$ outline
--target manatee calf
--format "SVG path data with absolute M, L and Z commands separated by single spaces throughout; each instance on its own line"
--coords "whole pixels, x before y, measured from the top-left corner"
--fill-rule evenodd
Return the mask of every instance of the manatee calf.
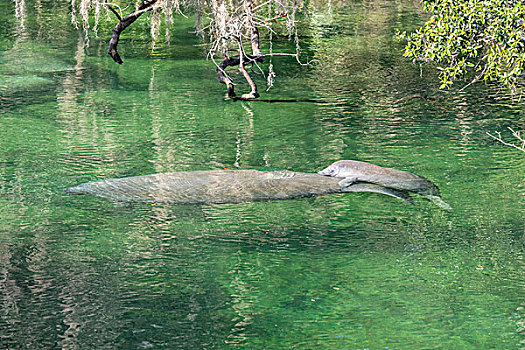
M 439 188 L 433 183 L 427 179 L 418 175 L 412 173 L 391 168 L 386 168 L 373 164 L 365 162 L 352 160 L 343 160 L 335 162 L 328 167 L 318 172 L 318 174 L 332 177 L 340 179 L 340 183 L 341 188 L 350 188 L 356 184 L 367 183 L 376 184 L 382 187 L 404 192 L 402 193 L 412 192 L 427 198 L 440 207 L 444 209 L 452 209 L 448 204 L 441 199 Z
M 236 203 L 252 201 L 262 201 L 290 199 L 346 192 L 370 192 L 388 195 L 411 202 L 410 196 L 404 191 L 386 187 L 372 183 L 356 183 L 349 186 L 341 187 L 340 179 L 317 174 L 286 171 L 268 172 L 253 170 L 213 170 L 209 171 L 196 171 L 165 173 L 110 179 L 90 182 L 66 189 L 67 194 L 78 195 L 89 194 L 109 199 L 118 202 L 166 203 L 175 204 L 189 204 Z

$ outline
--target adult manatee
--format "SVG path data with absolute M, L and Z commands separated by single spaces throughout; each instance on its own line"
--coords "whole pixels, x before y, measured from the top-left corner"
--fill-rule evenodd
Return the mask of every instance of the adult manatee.
M 415 193 L 425 197 L 444 209 L 452 209 L 449 205 L 441 199 L 439 188 L 431 181 L 421 176 L 412 173 L 391 168 L 386 168 L 373 164 L 365 162 L 352 160 L 343 160 L 335 162 L 328 167 L 318 172 L 318 174 L 340 179 L 339 185 L 343 188 L 349 188 L 354 185 L 364 183 L 376 184 L 383 187 L 399 191 Z
M 405 192 L 371 183 L 358 183 L 345 187 L 340 187 L 340 179 L 317 174 L 286 171 L 268 172 L 253 170 L 213 170 L 209 171 L 196 171 L 165 173 L 110 179 L 90 182 L 66 189 L 67 193 L 71 195 L 89 194 L 109 199 L 118 202 L 167 203 L 176 204 L 236 203 L 252 201 L 262 201 L 290 199 L 346 192 L 371 192 L 384 194 L 412 202 L 410 196 Z

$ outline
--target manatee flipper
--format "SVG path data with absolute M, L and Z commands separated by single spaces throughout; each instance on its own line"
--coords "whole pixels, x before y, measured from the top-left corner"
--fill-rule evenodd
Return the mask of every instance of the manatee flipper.
M 397 190 L 389 188 L 384 187 L 376 184 L 360 182 L 356 182 L 341 188 L 341 192 L 364 192 L 377 193 L 386 195 L 394 197 L 405 201 L 411 204 L 414 204 L 413 199 L 407 191 Z
M 337 184 L 340 186 L 341 190 L 342 189 L 346 188 L 358 182 L 358 179 L 355 177 L 348 177 L 343 179 Z
M 438 196 L 430 195 L 426 195 L 428 196 L 423 196 L 428 199 L 437 206 L 442 209 L 447 210 L 452 210 L 453 208 L 440 197 Z

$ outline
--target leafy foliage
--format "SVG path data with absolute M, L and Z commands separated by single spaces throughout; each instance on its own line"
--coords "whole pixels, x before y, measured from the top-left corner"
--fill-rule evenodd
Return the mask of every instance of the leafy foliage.
M 518 82 L 523 73 L 525 61 L 525 5 L 523 1 L 515 0 L 468 0 L 464 1 L 450 0 L 422 0 L 423 6 L 431 15 L 429 20 L 416 32 L 406 36 L 408 42 L 406 46 L 404 55 L 416 61 L 428 62 L 433 61 L 437 63 L 440 71 L 441 88 L 449 88 L 455 80 L 472 77 L 470 84 L 478 81 L 493 82 L 498 82 L 507 87 L 515 94 Z

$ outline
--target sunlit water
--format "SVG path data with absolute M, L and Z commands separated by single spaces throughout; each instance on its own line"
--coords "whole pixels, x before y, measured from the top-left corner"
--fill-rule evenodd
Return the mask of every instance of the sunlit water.
M 525 127 L 522 101 L 503 99 L 496 89 L 480 85 L 461 93 L 438 93 L 434 68 L 414 65 L 401 56 L 402 45 L 392 39 L 396 29 L 412 30 L 422 19 L 410 2 L 356 2 L 338 10 L 327 7 L 312 13 L 302 42 L 307 54 L 322 61 L 306 69 L 285 58 L 273 61 L 278 75 L 275 88 L 263 94 L 262 99 L 312 99 L 323 103 L 234 102 L 228 99 L 191 31 L 191 20 L 180 20 L 170 47 L 160 42 L 153 53 L 139 23 L 121 38 L 121 52 L 125 63 L 118 67 L 105 53 L 110 26 L 86 46 L 83 35 L 70 26 L 67 8 L 58 11 L 53 2 L 27 3 L 25 17 L 15 19 L 13 2 L 0 3 L 0 291 L 1 295 L 0 348 L 99 348 L 363 349 L 516 349 L 524 346 L 524 258 L 525 156 L 490 139 L 485 132 Z M 134 205 L 122 207 L 100 198 L 65 196 L 64 188 L 90 180 L 172 171 L 235 168 L 285 169 L 314 172 L 339 159 L 356 159 L 415 172 L 436 182 L 453 211 L 442 211 L 418 197 L 415 205 L 377 194 L 345 194 L 276 202 L 191 206 Z M 294 47 L 284 37 L 274 44 L 274 50 Z M 265 83 L 262 76 L 257 81 L 262 92 Z M 237 77 L 239 93 L 246 88 Z

